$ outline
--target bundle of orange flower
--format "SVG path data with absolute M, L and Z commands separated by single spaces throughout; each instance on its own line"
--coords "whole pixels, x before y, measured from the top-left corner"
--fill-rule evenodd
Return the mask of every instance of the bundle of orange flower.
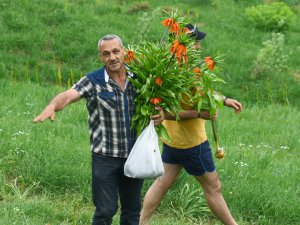
M 190 32 L 185 26 L 186 24 L 185 19 L 176 12 L 171 16 L 161 22 L 166 27 L 166 31 L 160 43 L 144 42 L 139 45 L 133 45 L 128 48 L 126 60 L 131 71 L 135 76 L 130 80 L 136 89 L 137 95 L 135 99 L 136 112 L 131 125 L 140 133 L 149 123 L 149 116 L 155 113 L 155 106 L 160 106 L 176 115 L 190 105 L 195 105 L 196 110 L 201 110 L 207 100 L 211 101 L 205 104 L 210 106 L 210 110 L 214 111 L 217 106 L 212 85 L 215 81 L 223 81 L 215 74 L 216 67 L 219 63 L 219 57 L 210 57 L 212 56 L 203 57 L 200 51 L 194 48 L 194 41 L 190 36 Z M 165 135 L 166 131 L 162 126 L 157 129 L 159 136 Z M 163 40 L 167 33 L 170 33 L 167 40 Z

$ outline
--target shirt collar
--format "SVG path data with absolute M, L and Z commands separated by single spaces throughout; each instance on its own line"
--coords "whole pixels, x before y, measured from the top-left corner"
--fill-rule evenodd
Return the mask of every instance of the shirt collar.
M 129 71 L 129 68 L 126 64 L 125 66 L 126 70 L 126 74 L 130 77 L 132 78 L 134 75 L 133 73 Z M 104 76 L 105 82 L 108 82 L 109 80 L 109 75 L 107 74 L 106 67 L 104 70 Z
M 108 82 L 109 80 L 109 75 L 107 73 L 106 68 L 104 71 L 104 76 L 105 82 Z

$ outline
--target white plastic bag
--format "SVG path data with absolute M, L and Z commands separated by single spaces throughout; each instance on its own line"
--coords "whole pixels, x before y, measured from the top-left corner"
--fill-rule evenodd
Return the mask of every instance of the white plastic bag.
M 124 166 L 124 174 L 129 177 L 136 178 L 154 178 L 163 175 L 164 169 L 161 157 L 159 146 L 158 136 L 155 130 L 153 120 L 151 120 L 150 123 L 143 131 L 137 139 L 130 153 Z

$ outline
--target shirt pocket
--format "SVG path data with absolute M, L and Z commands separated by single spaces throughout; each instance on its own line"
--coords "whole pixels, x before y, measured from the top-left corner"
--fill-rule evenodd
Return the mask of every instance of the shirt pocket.
M 113 92 L 98 92 L 97 94 L 97 98 L 100 105 L 102 107 L 105 109 L 110 110 L 114 110 L 116 108 L 117 102 L 117 97 L 115 93 Z

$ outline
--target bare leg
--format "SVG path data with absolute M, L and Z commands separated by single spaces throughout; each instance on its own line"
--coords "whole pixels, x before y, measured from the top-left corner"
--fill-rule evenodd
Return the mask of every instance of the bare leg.
M 165 170 L 164 175 L 156 179 L 147 192 L 144 198 L 143 207 L 141 212 L 140 221 L 139 225 L 149 225 L 150 223 L 150 219 L 151 217 L 158 207 L 161 201 L 169 189 L 173 184 L 175 182 L 178 175 L 182 167 L 181 165 L 175 164 L 168 164 L 164 163 L 164 168 Z
M 237 225 L 236 221 L 235 221 L 230 212 L 225 201 L 221 192 L 221 183 L 218 176 L 217 172 L 206 172 L 204 175 L 195 177 L 200 183 L 203 189 L 205 198 L 206 198 L 209 207 L 214 214 L 226 225 Z

